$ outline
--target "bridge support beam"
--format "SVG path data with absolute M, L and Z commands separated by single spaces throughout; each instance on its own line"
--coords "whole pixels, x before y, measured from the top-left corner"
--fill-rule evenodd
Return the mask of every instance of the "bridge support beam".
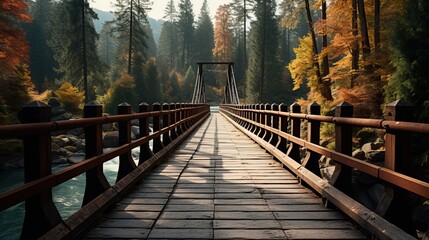
M 52 190 L 49 189 L 25 201 L 25 214 L 23 226 L 21 234 L 21 239 L 37 239 L 55 226 L 59 224 L 62 220 L 54 203 L 52 197 Z M 51 152 L 51 135 L 49 131 L 33 135 L 28 135 L 23 138 L 24 151 L 25 183 L 40 179 L 51 174 L 52 157 Z M 49 122 L 51 117 L 51 107 L 41 102 L 34 102 L 23 107 L 22 112 L 22 123 L 32 123 Z
M 159 136 L 153 139 L 153 152 L 156 153 L 162 150 L 164 146 L 163 145 L 161 141 L 160 136 Z M 161 128 L 161 115 L 159 115 L 153 117 L 153 132 L 156 132 L 160 130 Z M 153 111 L 161 111 L 161 105 L 158 103 L 154 103 L 153 106 Z
M 104 174 L 103 169 L 103 165 L 100 165 L 86 172 L 86 180 L 85 191 L 82 206 L 84 206 L 91 201 L 97 197 L 106 190 L 110 187 L 110 185 L 107 180 Z M 87 159 L 103 154 L 102 137 L 102 125 L 95 125 L 93 126 L 85 127 L 84 131 L 85 133 L 85 155 Z M 102 117 L 102 105 L 94 102 L 85 104 L 84 109 L 84 118 Z
M 164 112 L 165 110 L 166 112 L 164 113 L 163 114 L 162 121 L 162 125 L 164 129 L 170 125 L 170 113 L 167 112 L 168 111 L 170 110 L 170 104 L 164 103 L 162 108 Z M 172 141 L 169 134 L 169 131 L 168 131 L 163 134 L 163 144 L 164 146 L 168 145 Z

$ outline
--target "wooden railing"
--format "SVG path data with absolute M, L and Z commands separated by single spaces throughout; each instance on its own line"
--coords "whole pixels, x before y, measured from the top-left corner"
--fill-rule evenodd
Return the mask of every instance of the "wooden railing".
M 84 105 L 84 119 L 59 121 L 50 122 L 51 107 L 38 101 L 23 107 L 22 114 L 23 124 L 0 126 L 0 138 L 22 138 L 24 149 L 25 184 L 0 194 L 0 212 L 24 201 L 25 201 L 25 216 L 20 239 L 51 239 L 76 238 L 93 222 L 97 220 L 102 212 L 117 202 L 123 194 L 146 173 L 158 163 L 167 154 L 194 130 L 209 114 L 209 106 L 201 104 L 153 104 L 153 110 L 149 112 L 149 105 L 145 103 L 139 104 L 139 113 L 131 113 L 131 106 L 126 103 L 118 105 L 118 115 L 108 116 L 102 116 L 102 106 L 95 103 Z M 51 162 L 51 134 L 56 131 L 66 130 L 84 127 L 85 139 L 85 150 L 86 160 L 52 173 Z M 86 172 L 86 182 L 82 208 L 67 219 L 63 220 L 60 216 L 52 198 L 52 188 L 73 178 Z M 118 122 L 119 140 L 119 146 L 106 153 L 102 150 L 102 124 Z M 109 184 L 103 172 L 103 163 L 119 156 L 119 165 L 116 182 L 113 186 Z M 139 120 L 140 138 L 131 142 L 131 120 Z M 131 156 L 131 150 L 140 146 L 140 158 L 137 166 Z M 153 133 L 149 135 L 149 121 L 151 117 L 153 125 Z M 153 152 L 149 147 L 149 140 L 153 140 Z
M 223 105 L 220 110 L 233 124 L 266 149 L 289 169 L 305 184 L 311 187 L 323 197 L 328 203 L 336 206 L 375 236 L 382 239 L 404 239 L 416 237 L 416 229 L 412 227 L 411 210 L 406 206 L 410 193 L 417 194 L 423 199 L 429 199 L 429 183 L 412 177 L 407 173 L 406 169 L 410 161 L 410 140 L 409 136 L 410 132 L 429 134 L 429 124 L 407 122 L 412 116 L 413 107 L 399 101 L 386 105 L 386 119 L 373 119 L 353 118 L 353 107 L 345 102 L 337 106 L 335 110 L 335 116 L 320 116 L 320 105 L 313 104 L 308 107 L 307 114 L 301 113 L 301 107 L 297 104 L 293 104 L 287 112 L 288 106 L 281 104 Z M 385 130 L 385 162 L 383 167 L 351 157 L 352 153 L 352 127 L 366 127 Z M 384 183 L 385 189 L 384 196 L 374 212 L 352 199 L 352 169 L 358 170 L 375 178 Z M 335 150 L 330 150 L 319 145 L 320 139 L 320 123 L 330 123 L 335 125 Z M 320 177 L 319 160 L 322 155 L 333 159 L 335 163 L 335 170 L 329 181 Z M 301 127 L 306 127 L 307 137 L 301 139 Z M 301 158 L 300 148 L 307 149 L 305 157 Z

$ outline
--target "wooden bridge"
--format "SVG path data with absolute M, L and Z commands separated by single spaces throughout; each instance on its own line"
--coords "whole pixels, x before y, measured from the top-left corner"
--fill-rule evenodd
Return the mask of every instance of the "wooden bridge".
M 25 218 L 21 235 L 21 239 L 74 239 L 78 238 L 97 239 L 109 238 L 118 239 L 332 239 L 365 239 L 373 237 L 384 239 L 413 239 L 417 235 L 411 223 L 410 210 L 402 205 L 410 193 L 423 198 L 429 198 L 429 183 L 411 177 L 404 172 L 407 162 L 407 132 L 429 133 L 429 124 L 406 122 L 409 108 L 397 102 L 387 105 L 386 119 L 352 119 L 352 106 L 346 103 L 337 106 L 335 116 L 320 116 L 320 106 L 311 105 L 307 114 L 300 113 L 300 106 L 294 103 L 288 112 L 286 105 L 266 104 L 242 105 L 222 105 L 220 113 L 210 113 L 207 104 L 154 104 L 150 112 L 148 104 L 140 104 L 138 113 L 131 113 L 131 106 L 124 104 L 118 106 L 118 115 L 103 117 L 101 105 L 87 104 L 84 109 L 84 118 L 79 120 L 50 122 L 50 107 L 37 102 L 23 108 L 24 124 L 0 127 L 0 138 L 20 137 L 24 140 L 25 184 L 0 194 L 0 211 L 25 201 Z M 84 127 L 85 134 L 86 160 L 54 173 L 51 169 L 51 132 Z M 352 143 L 352 128 L 357 126 L 384 129 L 386 133 L 386 153 L 384 166 L 375 165 L 351 157 Z M 62 219 L 52 200 L 52 188 L 82 173 L 86 173 L 86 185 L 82 208 L 67 219 Z M 351 196 L 353 169 L 372 176 L 385 185 L 385 194 L 375 212 L 355 201 Z M 107 153 L 102 152 L 102 124 L 118 122 L 120 146 Z M 335 151 L 320 146 L 320 123 L 335 124 Z M 116 156 L 121 157 L 116 182 L 111 187 L 103 173 L 103 164 Z M 322 155 L 333 159 L 336 165 L 333 177 L 328 180 L 321 178 L 318 161 Z M 140 138 L 131 142 L 131 120 L 139 120 Z M 140 157 L 138 165 L 131 158 L 131 149 L 140 147 Z M 301 136 L 301 127 L 306 127 L 307 136 Z M 153 133 L 149 133 L 149 122 L 153 122 Z M 152 139 L 153 149 L 148 148 Z M 303 157 L 303 147 L 307 151 Z

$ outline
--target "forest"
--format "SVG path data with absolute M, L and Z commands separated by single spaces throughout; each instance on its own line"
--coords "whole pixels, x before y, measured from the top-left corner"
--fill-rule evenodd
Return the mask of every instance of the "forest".
M 163 23 L 159 39 L 155 41 L 147 14 L 151 9 L 151 0 L 115 0 L 114 20 L 105 22 L 100 32 L 96 31 L 94 25 L 97 15 L 88 0 L 1 0 L 0 8 L 0 124 L 17 123 L 19 109 L 24 105 L 35 100 L 46 102 L 55 96 L 64 108 L 74 114 L 80 114 L 83 104 L 95 101 L 102 104 L 106 112 L 115 113 L 117 104 L 126 101 L 135 107 L 142 102 L 187 102 L 191 100 L 195 78 L 197 61 L 234 61 L 235 75 L 242 103 L 276 102 L 290 104 L 298 100 L 302 107 L 315 101 L 321 105 L 324 113 L 329 112 L 338 102 L 347 101 L 355 106 L 355 115 L 359 117 L 382 117 L 385 104 L 400 98 L 416 106 L 416 120 L 424 122 L 429 121 L 429 20 L 428 16 L 429 2 L 425 0 L 233 0 L 228 4 L 219 6 L 213 20 L 210 16 L 207 1 L 205 0 L 199 13 L 194 14 L 192 0 L 169 0 L 164 12 Z M 206 90 L 209 104 L 217 104 L 221 102 L 227 72 L 222 66 L 205 70 Z

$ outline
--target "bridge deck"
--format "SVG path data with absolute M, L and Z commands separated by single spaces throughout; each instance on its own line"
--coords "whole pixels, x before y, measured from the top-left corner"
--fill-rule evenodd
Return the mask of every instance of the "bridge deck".
M 300 185 L 295 177 L 285 169 L 260 147 L 235 128 L 219 114 L 212 113 L 211 117 L 165 162 L 148 175 L 138 187 L 121 201 L 85 238 L 91 239 L 116 238 L 149 239 L 232 239 L 236 238 L 247 239 L 365 239 L 364 235 L 340 213 L 326 208 L 321 203 L 321 199 L 310 190 Z

